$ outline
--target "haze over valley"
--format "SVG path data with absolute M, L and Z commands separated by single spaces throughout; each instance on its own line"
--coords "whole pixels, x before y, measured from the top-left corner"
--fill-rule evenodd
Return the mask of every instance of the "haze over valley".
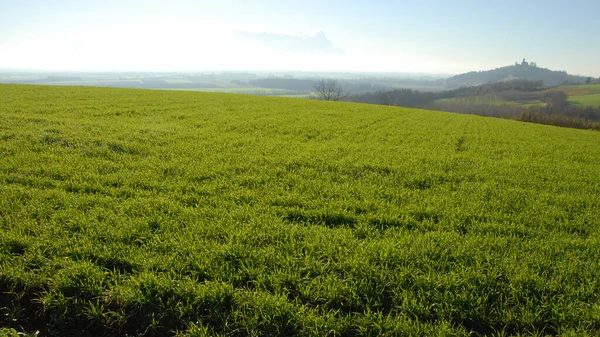
M 599 48 L 594 30 L 590 29 L 600 5 L 594 0 L 580 0 L 567 3 L 555 1 L 506 1 L 496 4 L 467 0 L 451 2 L 435 0 L 413 2 L 377 1 L 305 1 L 300 4 L 294 1 L 204 1 L 174 0 L 84 1 L 2 0 L 0 9 L 0 68 L 60 71 L 153 71 L 312 71 L 456 74 L 497 68 L 526 57 L 550 69 L 566 71 L 573 75 L 600 77 Z

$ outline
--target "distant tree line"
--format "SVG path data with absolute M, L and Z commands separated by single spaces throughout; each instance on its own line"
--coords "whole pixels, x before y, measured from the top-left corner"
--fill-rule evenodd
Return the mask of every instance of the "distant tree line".
M 434 102 L 436 100 L 448 98 L 466 97 L 505 92 L 529 92 L 537 90 L 543 86 L 542 81 L 516 80 L 498 83 L 494 83 L 471 87 L 463 87 L 452 90 L 438 92 L 424 91 L 426 92 L 410 89 L 397 89 L 385 91 L 370 92 L 361 94 L 350 95 L 347 100 L 354 102 L 411 107 L 417 107 Z
M 301 91 L 308 93 L 311 91 L 315 82 L 311 80 L 305 79 L 299 79 L 279 78 L 273 77 L 275 78 L 265 78 L 248 81 L 250 85 L 263 88 L 284 89 L 290 90 Z
M 418 87 L 439 88 L 443 85 L 441 80 L 425 80 L 394 78 L 358 78 L 356 79 L 333 79 L 342 87 L 344 92 L 348 94 L 358 94 L 372 92 L 380 92 L 393 90 L 394 87 L 403 86 L 409 87 L 414 86 Z M 314 85 L 323 80 L 330 80 L 328 79 L 300 79 L 275 77 L 264 78 L 247 81 L 243 84 L 262 88 L 281 89 L 301 91 L 308 93 L 313 91 Z
M 430 92 L 423 92 L 411 89 L 396 89 L 388 91 L 379 91 L 352 95 L 347 98 L 348 101 L 372 104 L 387 105 L 409 107 L 418 107 L 431 102 L 439 98 L 440 98 L 438 93 Z
M 590 129 L 600 131 L 600 122 L 587 119 L 583 117 L 570 116 L 561 114 L 548 114 L 537 112 L 533 109 L 524 109 L 512 118 L 520 121 L 551 125 L 563 127 L 586 129 Z
M 495 117 L 510 118 L 530 122 L 588 129 L 600 129 L 600 107 L 580 106 L 569 104 L 567 94 L 559 90 L 545 91 L 540 90 L 543 86 L 542 81 L 516 80 L 499 83 L 494 83 L 471 87 L 465 87 L 442 92 L 424 92 L 408 89 L 399 89 L 351 95 L 345 100 L 354 102 L 428 109 Z M 454 98 L 476 97 L 482 95 L 495 95 L 506 100 L 503 104 L 491 104 L 471 103 L 465 100 L 450 100 Z M 536 100 L 541 104 L 534 104 L 522 105 L 517 103 L 525 103 Z
M 533 81 L 522 79 L 518 79 L 514 80 L 495 83 L 490 83 L 476 86 L 462 87 L 457 89 L 440 92 L 439 98 L 461 97 L 503 92 L 510 91 L 534 91 L 543 87 L 544 85 L 543 81 Z

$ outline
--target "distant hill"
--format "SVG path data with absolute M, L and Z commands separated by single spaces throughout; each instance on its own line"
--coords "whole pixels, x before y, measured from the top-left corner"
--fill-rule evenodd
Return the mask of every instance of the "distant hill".
M 524 61 L 511 66 L 503 67 L 487 71 L 470 72 L 451 77 L 446 80 L 446 87 L 451 88 L 456 88 L 466 86 L 471 86 L 499 82 L 516 79 L 524 79 L 532 81 L 542 81 L 544 86 L 552 86 L 566 84 L 584 84 L 587 77 L 571 75 L 564 71 L 556 71 L 538 67 L 535 63 L 531 63 Z

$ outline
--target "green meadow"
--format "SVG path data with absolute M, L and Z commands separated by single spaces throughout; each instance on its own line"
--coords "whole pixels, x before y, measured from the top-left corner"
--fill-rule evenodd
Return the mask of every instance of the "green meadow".
M 551 89 L 565 92 L 568 96 L 568 102 L 576 105 L 587 106 L 600 106 L 600 84 L 591 84 L 587 85 L 576 85 L 562 86 L 555 88 Z
M 493 94 L 485 94 L 487 95 L 470 96 L 439 99 L 435 102 L 442 103 L 449 103 L 463 105 L 478 105 L 501 106 L 513 106 L 517 104 L 514 102 L 503 99 L 503 98 Z
M 600 93 L 596 93 L 598 94 L 593 94 L 577 96 L 570 96 L 568 100 L 569 102 L 586 106 L 600 106 Z
M 220 87 L 218 88 L 185 88 L 167 89 L 170 90 L 177 90 L 210 92 L 221 93 L 228 93 L 239 94 L 254 95 L 277 96 L 293 95 L 298 96 L 306 97 L 309 95 L 303 95 L 297 94 L 297 91 L 292 90 L 271 88 L 249 87 Z
M 598 336 L 600 330 L 600 133 L 469 115 L 371 105 L 217 93 L 51 86 L 0 85 L 0 334 L 20 333 L 48 335 L 169 336 Z

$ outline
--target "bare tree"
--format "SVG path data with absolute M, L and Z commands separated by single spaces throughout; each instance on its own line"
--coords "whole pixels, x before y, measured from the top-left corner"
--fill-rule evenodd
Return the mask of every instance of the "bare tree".
M 337 80 L 331 79 L 324 79 L 317 82 L 313 85 L 313 89 L 316 95 L 316 99 L 331 101 L 338 101 L 343 99 L 347 97 L 347 94 L 343 90 L 340 84 Z

